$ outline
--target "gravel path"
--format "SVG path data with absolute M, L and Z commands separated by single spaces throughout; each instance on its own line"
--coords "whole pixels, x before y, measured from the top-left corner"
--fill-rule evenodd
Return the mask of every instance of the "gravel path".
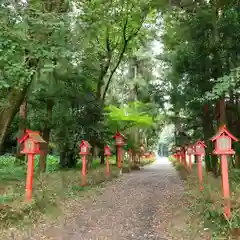
M 104 189 L 102 194 L 81 203 L 75 202 L 67 212 L 74 212 L 71 214 L 65 214 L 64 221 L 58 221 L 58 224 L 47 226 L 41 232 L 37 231 L 31 232 L 31 237 L 21 239 L 31 239 L 80 240 L 135 240 L 142 239 L 146 240 L 151 239 L 156 240 L 172 239 L 167 232 L 167 228 L 173 219 L 175 211 L 179 209 L 183 191 L 183 185 L 176 172 L 166 158 L 160 158 L 155 163 L 139 171 L 135 171 L 129 174 L 125 174 L 120 178 L 112 182 L 108 183 Z

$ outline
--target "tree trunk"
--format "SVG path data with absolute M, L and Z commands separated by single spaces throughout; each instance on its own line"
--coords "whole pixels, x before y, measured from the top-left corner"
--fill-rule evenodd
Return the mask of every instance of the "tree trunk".
M 105 160 L 104 149 L 104 144 L 101 144 L 100 149 L 99 156 L 100 154 L 100 164 L 105 164 Z
M 216 105 L 216 110 L 217 114 L 215 114 L 217 119 L 217 124 L 218 128 L 226 124 L 226 112 L 225 97 L 221 97 Z M 213 171 L 215 177 L 218 177 L 220 173 L 220 169 L 218 169 L 219 167 L 218 161 L 218 157 L 216 155 L 212 155 Z
M 239 169 L 240 169 L 240 154 L 236 154 L 236 160 L 235 167 Z
M 227 120 L 230 131 L 232 131 L 235 136 L 239 138 L 240 136 L 239 132 L 240 124 L 240 116 L 239 101 L 237 93 L 235 96 L 233 93 L 233 91 L 230 91 L 229 96 L 230 94 L 230 99 L 229 103 L 226 107 L 228 111 L 227 116 Z M 234 167 L 240 169 L 240 143 L 238 142 L 234 144 L 234 149 L 236 153 L 235 163 Z
M 225 99 L 223 96 L 219 101 L 219 118 L 218 127 L 222 126 L 222 125 L 226 124 L 226 110 Z
M 115 146 L 116 152 L 116 166 L 118 163 L 118 148 L 119 147 Z
M 7 106 L 0 109 L 0 152 L 2 151 L 3 145 L 7 132 L 7 130 L 12 121 L 19 109 L 23 101 L 27 91 L 28 87 L 23 88 L 25 89 L 12 89 L 8 95 L 7 101 L 8 101 Z
M 75 168 L 77 163 L 77 161 L 75 153 L 72 149 L 69 149 L 67 152 L 66 161 L 67 159 L 66 163 L 67 161 L 67 167 L 70 168 Z
M 25 133 L 26 124 L 27 116 L 27 102 L 26 98 L 22 104 L 21 104 L 19 112 L 19 119 L 20 117 L 19 123 L 18 138 L 19 140 L 22 139 Z M 16 158 L 19 159 L 20 163 L 24 162 L 25 156 L 24 154 L 21 154 L 22 146 L 23 145 L 18 142 L 20 141 L 17 141 L 17 145 Z
M 76 167 L 77 161 L 76 157 L 75 152 L 67 147 L 65 147 L 61 150 L 60 155 L 60 167 L 63 168 L 72 168 Z
M 210 109 L 209 104 L 204 104 L 203 113 L 203 130 L 204 140 L 207 145 L 205 159 L 206 169 L 207 173 L 209 171 L 216 171 L 217 163 L 217 159 L 216 157 L 212 155 L 212 143 L 208 140 L 214 135 L 213 122 L 213 114 Z
M 67 153 L 66 149 L 62 149 L 60 152 L 60 163 L 59 163 L 61 168 L 65 168 L 67 164 L 66 163 L 66 157 Z
M 91 144 L 92 145 L 92 149 L 91 147 L 90 152 L 88 156 L 87 157 L 87 167 L 89 170 L 92 166 L 93 161 L 95 154 L 95 149 L 96 147 L 95 146 Z
M 46 170 L 46 163 L 49 147 L 50 134 L 51 128 L 52 114 L 54 103 L 52 100 L 48 99 L 46 105 L 47 103 L 47 114 L 46 119 L 47 117 L 45 124 L 42 134 L 43 139 L 46 141 L 46 145 L 45 143 L 44 146 L 41 152 L 39 160 L 39 167 L 40 172 L 45 172 Z

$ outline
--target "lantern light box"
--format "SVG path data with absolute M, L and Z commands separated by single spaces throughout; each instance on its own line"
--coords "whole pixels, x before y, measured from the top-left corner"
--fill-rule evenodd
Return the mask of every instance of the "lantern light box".
M 87 155 L 89 152 L 89 148 L 90 146 L 88 142 L 83 140 L 82 141 L 80 145 L 80 154 L 83 155 Z
M 194 153 L 193 148 L 192 147 L 188 147 L 187 150 L 188 155 L 190 155 Z
M 110 156 L 111 155 L 111 151 L 109 146 L 107 144 L 104 149 L 104 155 L 106 156 Z
M 26 134 L 24 136 L 19 142 L 21 145 L 22 143 L 24 144 L 23 149 L 21 152 L 21 153 L 26 154 L 39 154 L 41 150 L 42 146 L 42 144 L 44 144 L 46 143 L 42 137 L 41 138 L 40 133 L 35 131 L 35 132 L 30 130 L 26 130 Z
M 119 132 L 117 132 L 114 137 L 115 139 L 115 144 L 118 146 L 123 146 L 124 144 L 124 136 Z
M 206 146 L 203 141 L 198 141 L 195 145 L 194 149 L 195 147 L 195 155 L 205 155 L 205 148 Z
M 235 153 L 235 152 L 232 148 L 232 141 L 238 141 L 238 139 L 231 134 L 227 129 L 225 125 L 219 129 L 215 136 L 214 135 L 211 139 L 212 142 L 215 142 L 215 148 L 213 152 L 213 154 L 230 154 L 230 155 Z

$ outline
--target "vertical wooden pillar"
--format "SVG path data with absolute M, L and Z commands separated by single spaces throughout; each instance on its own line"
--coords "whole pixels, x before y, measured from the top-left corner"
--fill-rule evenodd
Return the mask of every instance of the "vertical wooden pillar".
M 81 185 L 84 186 L 86 185 L 86 155 L 82 155 L 82 180 Z
M 203 178 L 202 163 L 202 155 L 197 155 L 198 161 L 198 175 L 199 177 L 200 191 L 204 190 L 203 189 Z
M 110 169 L 108 156 L 106 154 L 106 175 L 109 176 L 110 176 Z
M 193 155 L 189 154 L 189 168 L 192 172 L 192 156 Z
M 221 162 L 222 180 L 223 193 L 224 201 L 224 214 L 227 219 L 230 219 L 231 215 L 230 208 L 230 192 L 229 185 L 228 172 L 228 168 L 227 155 L 221 155 Z
M 26 155 L 28 156 L 28 166 L 27 170 L 26 185 L 26 201 L 31 201 L 32 199 L 32 189 L 33 183 L 34 167 L 34 154 L 30 154 Z

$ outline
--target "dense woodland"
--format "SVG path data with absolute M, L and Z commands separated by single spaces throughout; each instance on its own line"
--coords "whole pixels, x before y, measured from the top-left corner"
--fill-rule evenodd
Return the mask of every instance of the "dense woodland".
M 22 157 L 20 153 L 21 147 L 17 145 L 16 138 L 21 139 L 26 129 L 41 131 L 42 138 L 47 142 L 47 146 L 42 152 L 40 158 L 40 167 L 44 172 L 47 153 L 50 151 L 60 156 L 60 167 L 75 167 L 79 154 L 79 144 L 82 139 L 87 140 L 91 145 L 91 152 L 90 163 L 92 158 L 101 157 L 101 162 L 104 163 L 103 148 L 105 144 L 113 142 L 113 136 L 117 130 L 123 132 L 128 139 L 128 148 L 133 148 L 136 155 L 141 143 L 151 148 L 154 143 L 163 120 L 159 113 L 158 92 L 158 79 L 153 75 L 154 63 L 154 57 L 150 53 L 151 45 L 156 36 L 158 21 L 157 5 L 150 1 L 28 1 L 24 4 L 20 1 L 6 1 L 1 8 L 1 83 L 0 128 L 0 150 L 4 153 L 8 152 L 15 153 L 18 158 Z
M 219 176 L 219 162 L 217 157 L 211 155 L 212 149 L 210 139 L 221 125 L 226 124 L 228 128 L 236 137 L 240 137 L 240 79 L 239 75 L 240 53 L 240 1 L 206 0 L 193 1 L 189 0 L 175 1 L 155 0 L 97 0 L 87 1 L 44 0 L 12 1 L 1 1 L 0 15 L 0 151 L 2 155 L 10 154 L 16 157 L 16 162 L 25 165 L 24 157 L 20 152 L 21 148 L 15 139 L 21 139 L 26 129 L 40 131 L 43 138 L 47 143 L 39 158 L 39 168 L 43 173 L 46 169 L 48 154 L 58 157 L 58 163 L 61 168 L 75 168 L 79 158 L 79 143 L 84 139 L 91 143 L 91 152 L 88 158 L 88 167 L 95 159 L 104 164 L 104 144 L 110 144 L 114 153 L 113 135 L 120 130 L 127 139 L 125 150 L 132 149 L 136 157 L 140 151 L 140 146 L 144 146 L 146 151 L 156 150 L 159 143 L 166 148 L 172 145 L 183 145 L 193 143 L 198 139 L 203 139 L 208 146 L 205 161 L 207 171 L 212 171 L 215 176 Z M 234 146 L 237 156 L 232 161 L 232 168 L 240 168 L 240 146 L 238 142 Z M 157 47 L 159 52 L 152 50 Z
M 240 17 L 239 8 L 240 6 L 238 1 L 197 1 L 199 2 L 185 8 L 175 9 L 164 16 L 164 32 L 163 36 L 164 46 L 164 59 L 170 67 L 167 76 L 167 80 L 168 84 L 166 90 L 170 93 L 173 113 L 173 118 L 176 128 L 176 138 L 178 146 L 199 139 L 203 139 L 208 146 L 208 153 L 212 152 L 211 142 L 209 140 L 216 132 L 221 125 L 226 124 L 229 130 L 237 137 L 239 137 L 240 118 L 239 111 L 239 61 Z M 208 154 L 206 158 L 206 164 L 207 170 L 212 171 L 218 176 L 218 161 L 216 157 Z M 240 168 L 239 145 L 238 143 L 234 146 L 237 153 L 236 161 L 233 165 Z
M 234 143 L 235 156 L 229 158 L 229 180 L 231 192 L 231 205 L 232 217 L 228 222 L 224 218 L 222 212 L 223 203 L 222 198 L 221 166 L 219 157 L 213 154 L 213 145 L 210 139 L 222 125 L 226 125 L 232 134 L 239 138 L 240 118 L 239 98 L 240 90 L 239 66 L 240 54 L 240 1 L 213 1 L 196 1 L 185 5 L 180 8 L 176 7 L 164 14 L 162 39 L 164 48 L 161 58 L 166 64 L 166 78 L 165 91 L 170 95 L 171 111 L 170 118 L 175 126 L 175 145 L 182 146 L 195 143 L 199 139 L 204 140 L 207 146 L 205 159 L 204 184 L 204 192 L 199 192 L 198 185 L 194 185 L 193 175 L 188 178 L 189 184 L 188 193 L 191 197 L 190 210 L 191 214 L 201 216 L 203 223 L 202 228 L 209 229 L 212 237 L 207 239 L 237 239 L 240 235 L 239 228 L 240 224 L 239 213 L 239 189 L 240 147 L 239 142 Z M 194 175 L 197 176 L 197 171 Z

